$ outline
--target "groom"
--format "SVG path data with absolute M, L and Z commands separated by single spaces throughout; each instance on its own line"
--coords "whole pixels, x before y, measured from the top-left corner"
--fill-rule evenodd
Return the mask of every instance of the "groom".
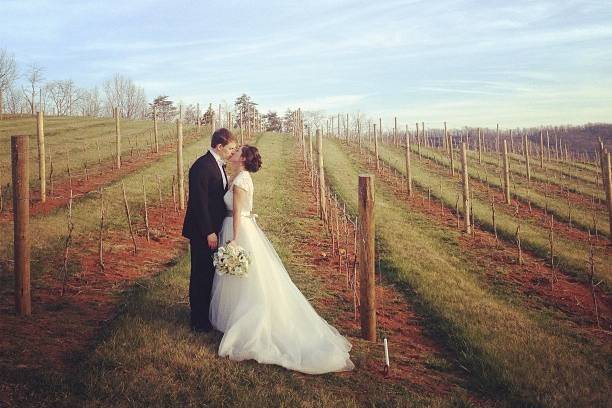
M 237 147 L 236 138 L 228 129 L 220 128 L 213 133 L 211 140 L 211 147 L 207 153 L 197 159 L 189 170 L 189 198 L 183 226 L 182 235 L 190 240 L 191 266 L 189 293 L 191 312 L 191 329 L 198 332 L 206 332 L 212 330 L 212 326 L 209 320 L 209 307 L 214 273 L 213 254 L 218 246 L 218 236 L 227 210 L 223 198 L 228 186 L 228 182 L 224 161 L 228 159 Z

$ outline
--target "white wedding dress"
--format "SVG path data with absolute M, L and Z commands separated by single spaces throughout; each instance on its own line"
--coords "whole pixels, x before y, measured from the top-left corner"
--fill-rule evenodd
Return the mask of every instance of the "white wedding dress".
M 249 172 L 243 170 L 234 179 L 224 197 L 229 212 L 232 212 L 233 186 L 239 186 L 247 191 L 248 198 L 240 224 L 240 234 L 236 243 L 250 252 L 252 261 L 246 277 L 215 274 L 211 297 L 210 320 L 214 327 L 224 333 L 217 353 L 236 361 L 253 359 L 260 363 L 275 364 L 289 369 L 312 374 L 352 370 L 354 366 L 349 357 L 351 345 L 337 330 L 320 317 L 305 297 L 293 283 L 274 248 L 251 214 L 253 203 L 253 183 Z M 222 245 L 233 238 L 233 217 L 225 217 L 218 242 Z

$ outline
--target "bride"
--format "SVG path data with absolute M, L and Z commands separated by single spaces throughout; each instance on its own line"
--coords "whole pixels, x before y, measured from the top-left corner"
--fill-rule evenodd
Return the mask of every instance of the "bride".
M 210 320 L 214 327 L 224 333 L 219 348 L 219 355 L 236 361 L 254 359 L 260 363 L 275 364 L 289 369 L 311 374 L 351 370 L 355 367 L 348 356 L 352 345 L 337 330 L 320 317 L 290 278 L 282 262 L 271 243 L 256 223 L 252 213 L 254 188 L 250 172 L 255 172 L 261 167 L 261 158 L 256 147 L 244 145 L 228 159 L 237 174 L 223 197 L 229 212 L 223 222 L 219 242 L 240 245 L 252 255 L 247 277 L 215 274 L 213 284 L 210 309 Z

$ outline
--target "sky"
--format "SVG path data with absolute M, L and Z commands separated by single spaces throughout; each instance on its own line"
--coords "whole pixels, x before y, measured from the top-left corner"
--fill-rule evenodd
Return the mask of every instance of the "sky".
M 144 88 L 149 100 L 160 94 L 185 103 L 231 103 L 244 92 L 251 96 L 263 113 L 272 110 L 283 113 L 287 108 L 322 111 L 325 115 L 360 112 L 373 119 L 380 117 L 388 125 L 397 117 L 400 124 L 424 121 L 426 125 L 439 126 L 446 120 L 450 127 L 474 126 L 505 127 L 612 122 L 612 1 L 545 1 L 463 1 L 459 0 L 399 1 L 292 1 L 183 1 L 179 0 L 151 1 L 138 0 L 70 1 L 0 0 L 0 46 L 14 55 L 21 69 L 32 63 L 43 66 L 46 80 L 73 79 L 79 87 L 96 87 L 116 73 L 127 76 Z

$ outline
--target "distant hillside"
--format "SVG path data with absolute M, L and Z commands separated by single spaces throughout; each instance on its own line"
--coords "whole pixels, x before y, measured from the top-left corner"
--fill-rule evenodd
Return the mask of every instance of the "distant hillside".
M 579 126 L 574 126 L 552 127 L 544 128 L 544 131 L 548 130 L 550 138 L 551 148 L 555 143 L 555 136 L 562 140 L 563 144 L 567 144 L 568 150 L 581 153 L 586 152 L 593 154 L 598 147 L 598 141 L 600 137 L 607 149 L 612 152 L 612 124 L 602 123 L 589 124 Z M 539 145 L 539 135 L 540 129 L 534 128 L 527 130 L 531 139 L 535 144 Z

